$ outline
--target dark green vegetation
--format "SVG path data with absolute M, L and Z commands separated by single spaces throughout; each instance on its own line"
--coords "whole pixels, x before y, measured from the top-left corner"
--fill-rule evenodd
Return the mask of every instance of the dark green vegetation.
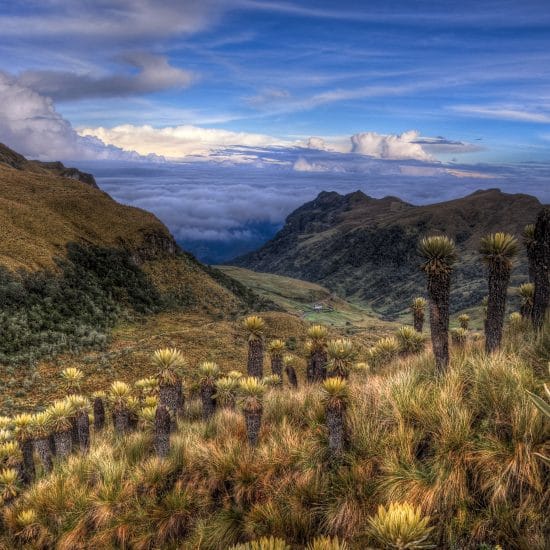
M 405 311 L 413 297 L 424 290 L 424 280 L 418 269 L 419 261 L 416 251 L 418 241 L 427 234 L 445 234 L 455 241 L 460 259 L 453 274 L 451 302 L 451 313 L 479 304 L 487 289 L 484 267 L 479 261 L 478 247 L 482 236 L 504 230 L 519 236 L 526 224 L 533 223 L 542 206 L 536 198 L 521 194 L 511 195 L 493 189 L 474 193 L 461 199 L 427 206 L 414 206 L 394 197 L 375 199 L 358 192 L 343 196 L 333 192 L 323 192 L 313 201 L 304 205 L 289 215 L 283 228 L 276 236 L 259 250 L 237 259 L 231 263 L 258 271 L 275 273 L 319 283 L 342 296 L 369 304 L 376 313 L 392 318 Z M 523 249 L 512 273 L 511 286 L 516 286 L 528 280 L 526 255 Z
M 191 289 L 186 293 L 161 292 L 152 281 L 151 277 L 133 260 L 131 254 L 124 249 L 106 248 L 69 243 L 65 257 L 56 259 L 58 270 L 30 272 L 22 270 L 16 274 L 0 266 L 0 302 L 2 306 L 0 313 L 0 364 L 31 363 L 42 357 L 50 357 L 63 352 L 77 353 L 84 349 L 105 347 L 110 331 L 118 321 L 174 309 L 186 310 L 196 306 L 196 297 Z M 222 285 L 228 284 L 231 291 L 240 302 L 240 308 L 229 310 L 229 313 L 250 308 L 258 310 L 268 307 L 268 302 L 260 298 L 241 284 L 209 267 L 203 273 L 217 278 Z
M 28 363 L 63 352 L 77 353 L 84 348 L 103 348 L 116 321 L 142 317 L 162 310 L 201 311 L 213 315 L 234 316 L 250 308 L 257 310 L 277 307 L 223 273 L 202 265 L 195 258 L 179 249 L 166 227 L 150 213 L 121 205 L 97 188 L 92 176 L 65 167 L 61 164 L 30 161 L 0 144 L 0 322 L 0 364 Z
M 0 313 L 0 363 L 29 362 L 43 356 L 49 356 L 66 351 L 78 352 L 82 348 L 93 346 L 102 346 L 106 343 L 107 333 L 123 313 L 147 314 L 157 311 L 164 305 L 159 293 L 145 274 L 132 260 L 128 252 L 122 250 L 85 246 L 73 243 L 67 247 L 67 257 L 58 260 L 59 274 L 46 271 L 11 273 L 4 268 L 0 268 L 0 302 L 2 306 Z

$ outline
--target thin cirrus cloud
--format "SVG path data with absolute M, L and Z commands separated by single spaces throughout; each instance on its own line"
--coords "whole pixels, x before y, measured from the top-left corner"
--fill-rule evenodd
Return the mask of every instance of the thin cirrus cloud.
M 489 105 L 485 106 L 481 105 L 459 105 L 451 107 L 453 111 L 470 116 L 485 118 L 490 118 L 515 121 L 519 121 L 546 124 L 550 123 L 550 110 L 548 107 L 544 109 L 543 108 L 536 110 L 514 105 Z

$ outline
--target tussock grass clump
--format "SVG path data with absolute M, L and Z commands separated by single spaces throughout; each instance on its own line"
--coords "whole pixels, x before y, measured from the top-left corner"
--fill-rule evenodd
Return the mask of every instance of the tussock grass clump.
M 37 479 L 26 488 L 21 481 L 22 455 L 18 440 L 9 438 L 0 445 L 0 495 L 3 499 L 1 546 L 8 548 L 35 547 L 74 548 L 236 548 L 293 547 L 319 550 L 377 548 L 473 548 L 542 549 L 547 546 L 548 466 L 550 426 L 544 414 L 549 400 L 543 387 L 548 374 L 532 367 L 542 362 L 541 336 L 525 330 L 517 341 L 506 338 L 501 349 L 486 356 L 480 342 L 469 341 L 463 349 L 452 349 L 447 370 L 438 372 L 429 353 L 394 356 L 394 362 L 365 376 L 352 372 L 347 380 L 338 377 L 296 388 L 267 387 L 258 377 L 243 377 L 235 373 L 214 380 L 217 400 L 222 404 L 207 420 L 200 415 L 200 396 L 190 398 L 172 433 L 165 415 L 157 417 L 158 410 L 139 399 L 141 429 L 119 436 L 109 421 L 101 431 L 92 430 L 89 452 L 73 452 L 63 460 L 55 456 L 52 472 L 37 468 Z M 117 382 L 110 393 L 110 410 L 129 407 L 131 389 Z M 77 407 L 55 416 L 57 429 L 69 429 Z M 13 420 L 1 420 L 2 430 L 13 432 Z M 243 412 L 227 405 L 236 396 Z M 68 405 L 65 399 L 52 407 L 62 409 Z

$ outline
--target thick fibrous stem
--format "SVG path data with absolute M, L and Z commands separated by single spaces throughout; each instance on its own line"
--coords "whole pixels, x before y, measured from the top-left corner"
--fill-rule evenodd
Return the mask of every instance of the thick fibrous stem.
M 27 484 L 33 481 L 35 477 L 35 467 L 33 454 L 34 448 L 34 443 L 32 439 L 26 438 L 19 442 L 23 457 L 23 462 L 22 479 L 23 483 Z
M 165 406 L 159 405 L 156 412 L 154 430 L 154 443 L 155 451 L 158 456 L 163 458 L 168 456 L 170 448 L 170 442 L 171 420 L 169 412 Z
M 425 319 L 424 311 L 420 309 L 414 309 L 413 312 L 413 325 L 416 332 L 422 333 L 423 331 L 424 317 Z
M 329 407 L 326 408 L 326 421 L 329 434 L 329 450 L 332 459 L 337 459 L 342 453 L 344 449 L 345 436 L 344 415 L 344 408 L 340 406 L 336 407 Z
M 271 370 L 273 375 L 275 375 L 279 376 L 282 381 L 282 376 L 283 362 L 282 355 L 278 354 L 275 354 L 271 356 Z
M 216 390 L 213 384 L 209 383 L 205 383 L 201 385 L 200 391 L 202 404 L 203 413 L 203 417 L 206 421 L 213 416 L 216 410 L 217 402 L 214 396 Z
M 289 382 L 294 388 L 298 388 L 298 382 L 296 373 L 294 367 L 290 365 L 287 365 L 285 369 L 287 377 Z
M 71 434 L 73 449 L 77 448 L 79 444 L 78 435 L 78 428 L 77 424 L 76 415 L 70 418 L 71 428 Z
M 122 436 L 128 433 L 129 429 L 129 411 L 124 408 L 116 408 L 112 413 L 114 429 L 117 435 Z
M 312 383 L 314 381 L 315 377 L 315 364 L 313 359 L 313 355 L 310 355 L 307 360 L 306 373 L 306 379 L 308 383 Z
M 77 443 L 80 451 L 85 452 L 89 451 L 90 441 L 90 424 L 89 419 L 88 412 L 84 410 L 77 413 L 76 418 L 77 439 Z
M 52 452 L 50 440 L 49 436 L 47 437 L 41 437 L 35 440 L 34 444 L 34 448 L 38 456 L 44 472 L 47 473 L 51 472 L 53 464 L 52 463 Z
M 443 372 L 447 368 L 449 361 L 449 344 L 448 340 L 449 320 L 450 278 L 450 273 L 430 273 L 428 276 L 428 282 L 427 289 L 429 297 L 429 308 L 432 346 L 436 364 L 436 368 L 439 372 Z
M 262 338 L 250 338 L 248 344 L 248 355 L 247 372 L 249 376 L 259 378 L 263 377 L 264 344 Z
M 71 428 L 54 433 L 53 436 L 56 456 L 60 459 L 64 459 L 68 457 L 72 450 L 72 439 Z
M 536 330 L 542 329 L 548 307 L 550 303 L 550 216 L 550 208 L 545 208 L 537 215 L 537 220 L 535 225 L 533 250 L 534 262 L 534 280 L 535 288 L 534 293 L 532 315 L 533 325 Z
M 105 423 L 105 408 L 103 400 L 101 397 L 95 397 L 93 405 L 94 428 L 97 432 L 103 430 Z
M 183 410 L 183 396 L 181 379 L 178 379 L 177 382 L 171 384 L 161 383 L 159 387 L 159 404 L 165 406 L 171 414 L 172 418 L 174 419 L 182 414 Z
M 246 422 L 247 436 L 249 443 L 252 447 L 257 447 L 259 439 L 259 434 L 260 432 L 262 415 L 263 411 L 261 407 L 257 407 L 253 409 L 244 409 L 244 414 Z
M 327 375 L 327 365 L 328 359 L 326 350 L 323 348 L 319 348 L 314 350 L 313 350 L 311 359 L 313 364 L 313 377 L 314 381 L 322 381 L 326 379 Z
M 506 297 L 507 289 L 510 278 L 510 264 L 505 261 L 495 259 L 489 265 L 488 284 L 489 288 L 487 308 L 487 316 L 485 326 L 485 337 L 486 335 L 485 348 L 488 353 L 495 351 L 500 347 L 505 313 Z

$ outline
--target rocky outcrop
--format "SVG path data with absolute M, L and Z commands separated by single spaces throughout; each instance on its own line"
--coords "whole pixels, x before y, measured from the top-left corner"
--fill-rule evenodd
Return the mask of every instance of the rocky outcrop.
M 136 246 L 129 248 L 122 243 L 123 247 L 128 249 L 135 263 L 139 265 L 145 262 L 168 257 L 172 257 L 182 251 L 173 237 L 168 231 L 155 230 L 151 230 L 143 233 L 142 243 Z
M 36 160 L 28 160 L 22 155 L 12 150 L 8 147 L 0 143 L 0 163 L 7 165 L 18 170 L 36 173 L 48 173 L 67 178 L 79 181 L 94 188 L 98 188 L 97 184 L 93 175 L 88 173 L 83 172 L 75 168 L 67 167 L 62 162 L 44 162 Z

